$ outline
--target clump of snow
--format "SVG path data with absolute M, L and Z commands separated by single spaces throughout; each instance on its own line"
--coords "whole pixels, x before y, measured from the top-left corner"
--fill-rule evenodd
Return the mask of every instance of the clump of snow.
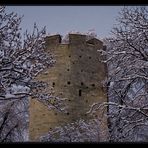
M 11 90 L 14 94 L 17 93 L 28 93 L 30 90 L 30 88 L 26 86 L 19 85 L 13 84 L 11 88 Z
M 7 93 L 5 96 L 6 99 L 10 99 L 15 97 L 15 95 Z
M 23 93 L 27 93 L 25 94 L 29 93 L 30 89 L 30 88 L 26 86 L 13 84 L 13 85 L 10 86 L 12 87 L 8 87 L 6 91 L 5 98 L 7 99 L 11 98 L 15 98 L 15 94 L 16 95 Z

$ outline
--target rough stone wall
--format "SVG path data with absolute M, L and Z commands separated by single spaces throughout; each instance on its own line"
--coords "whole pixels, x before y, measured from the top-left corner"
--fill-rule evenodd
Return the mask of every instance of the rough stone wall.
M 51 36 L 46 39 L 47 51 L 48 53 L 49 48 L 55 56 L 56 62 L 55 66 L 51 68 L 45 72 L 41 73 L 37 78 L 39 80 L 45 81 L 50 83 L 54 88 L 55 95 L 60 97 L 67 98 L 68 112 L 67 114 L 56 112 L 58 111 L 49 111 L 44 105 L 39 102 L 34 100 L 30 100 L 30 120 L 29 131 L 31 140 L 36 141 L 40 136 L 45 134 L 52 128 L 56 126 L 63 125 L 77 120 L 81 118 L 88 120 L 90 117 L 85 113 L 90 109 L 90 105 L 91 105 L 95 102 L 102 102 L 107 101 L 106 91 L 103 88 L 101 82 L 105 78 L 106 74 L 106 65 L 102 64 L 100 60 L 99 52 L 96 51 L 100 48 L 103 48 L 103 43 L 97 39 L 93 39 L 86 41 L 86 35 L 70 34 L 69 37 L 69 44 L 61 44 L 61 39 L 59 35 Z M 104 117 L 101 127 L 102 131 L 107 128 L 107 122 Z M 102 141 L 106 139 L 106 133 L 103 134 L 105 135 L 101 135 Z M 100 114 L 97 115 L 100 116 Z

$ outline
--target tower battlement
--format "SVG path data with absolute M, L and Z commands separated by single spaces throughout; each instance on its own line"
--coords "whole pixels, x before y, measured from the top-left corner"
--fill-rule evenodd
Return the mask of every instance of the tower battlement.
M 69 40 L 67 44 L 91 44 L 96 46 L 99 45 L 97 46 L 103 45 L 103 42 L 98 39 L 95 38 L 87 39 L 87 35 L 77 34 L 69 34 L 68 37 L 69 39 L 67 40 Z M 55 45 L 53 46 L 60 44 L 62 44 L 62 39 L 61 35 L 57 34 L 58 35 L 47 36 L 45 39 L 47 45 Z

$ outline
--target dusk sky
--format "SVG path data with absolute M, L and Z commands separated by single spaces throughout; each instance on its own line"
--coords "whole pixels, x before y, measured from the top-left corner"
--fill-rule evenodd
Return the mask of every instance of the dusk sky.
M 41 27 L 46 26 L 47 33 L 51 34 L 55 34 L 58 33 L 62 35 L 64 35 L 71 31 L 78 31 L 84 33 L 88 32 L 90 30 L 94 30 L 99 38 L 101 39 L 110 35 L 110 32 L 114 24 L 116 24 L 116 19 L 118 15 L 118 11 L 119 12 L 123 6 L 7 6 L 6 9 L 7 12 L 12 12 L 12 11 L 17 13 L 21 16 L 22 15 L 24 15 L 21 25 L 21 26 L 24 32 L 27 28 L 27 30 L 30 31 L 32 30 L 34 22 L 36 22 L 39 28 L 41 29 Z

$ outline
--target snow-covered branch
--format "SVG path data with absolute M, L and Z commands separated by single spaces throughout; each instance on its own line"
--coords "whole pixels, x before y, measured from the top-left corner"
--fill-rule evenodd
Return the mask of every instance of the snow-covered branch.
M 46 69 L 51 67 L 54 65 L 55 61 L 52 54 L 45 52 L 46 47 L 45 44 L 46 31 L 44 26 L 40 31 L 35 23 L 34 25 L 32 33 L 24 32 L 24 40 L 22 40 L 21 29 L 20 25 L 22 20 L 23 19 L 13 12 L 8 15 L 6 11 L 6 7 L 0 5 L 0 111 L 4 106 L 9 109 L 10 106 L 8 106 L 9 103 L 13 103 L 15 107 L 12 109 L 10 115 L 12 112 L 16 112 L 17 108 L 21 111 L 25 108 L 28 112 L 28 100 L 30 96 L 39 100 L 46 105 L 51 109 L 51 105 L 52 106 L 57 109 L 63 109 L 63 100 L 50 94 L 49 90 L 45 92 L 42 90 L 49 86 L 44 84 L 42 88 L 44 82 L 39 81 L 35 80 L 39 73 Z M 13 120 L 9 121 L 9 125 L 11 129 L 7 132 L 3 125 L 6 121 L 7 113 L 2 117 L 0 113 L 0 126 L 4 130 L 0 132 L 0 141 L 23 141 L 23 136 L 24 132 L 18 133 L 26 127 L 28 123 L 27 118 L 27 114 L 21 114 L 19 117 L 15 115 Z M 52 104 L 52 98 L 54 98 L 56 104 Z M 18 135 L 16 139 L 16 136 L 12 137 L 12 133 Z M 21 124 L 14 121 L 14 120 L 18 121 L 18 122 L 22 120 Z M 15 122 L 16 124 L 11 123 Z
M 148 131 L 148 99 L 147 101 L 148 95 L 148 49 L 148 37 L 147 39 L 148 33 L 148 12 L 147 7 L 138 7 L 130 7 L 132 8 L 125 7 L 121 10 L 120 14 L 117 20 L 118 24 L 113 28 L 112 33 L 112 37 L 105 40 L 107 48 L 105 52 L 100 50 L 99 52 L 106 56 L 105 62 L 107 63 L 108 67 L 108 79 L 106 85 L 108 89 L 108 98 L 109 102 L 105 102 L 102 104 L 94 104 L 90 111 L 90 112 L 94 112 L 98 110 L 103 109 L 104 105 L 108 107 L 108 117 L 110 132 L 110 141 L 138 141 L 138 139 L 142 140 L 139 136 L 143 132 L 146 138 Z M 145 141 L 144 135 L 143 137 L 143 141 Z
M 45 142 L 78 142 L 100 142 L 100 136 L 99 121 L 95 119 L 93 119 L 86 121 L 81 119 L 71 123 L 67 124 L 64 126 L 55 127 L 54 129 L 49 131 L 48 134 L 40 137 L 40 141 Z

